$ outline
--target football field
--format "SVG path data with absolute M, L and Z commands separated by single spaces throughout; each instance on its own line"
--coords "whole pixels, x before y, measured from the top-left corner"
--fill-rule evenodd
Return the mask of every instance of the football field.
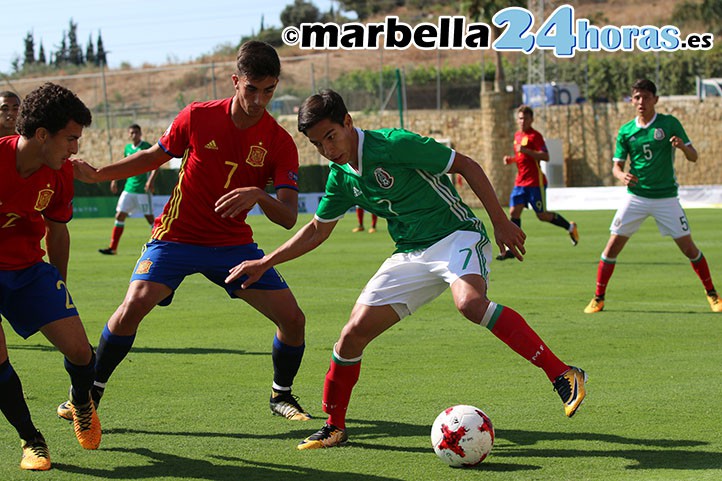
M 580 244 L 574 248 L 563 230 L 538 220 L 526 210 L 522 225 L 528 236 L 525 261 L 492 262 L 489 297 L 520 312 L 562 360 L 585 369 L 589 376 L 587 400 L 572 420 L 564 417 L 562 403 L 541 370 L 524 361 L 485 329 L 468 322 L 455 310 L 449 291 L 381 336 L 367 348 L 348 414 L 349 443 L 346 447 L 314 451 L 296 451 L 298 441 L 320 428 L 325 418 L 321 410 L 323 382 L 332 348 L 362 286 L 394 248 L 381 219 L 378 234 L 352 233 L 356 215 L 346 215 L 327 242 L 304 257 L 279 266 L 307 317 L 306 354 L 293 390 L 316 420 L 296 423 L 271 415 L 267 404 L 272 380 L 271 346 L 274 330 L 271 322 L 199 275 L 186 278 L 170 307 L 157 307 L 141 325 L 134 347 L 110 380 L 99 411 L 104 438 L 98 451 L 85 451 L 77 444 L 70 424 L 55 417 L 55 406 L 67 398 L 68 378 L 60 355 L 39 333 L 25 342 L 3 321 L 12 364 L 20 376 L 34 420 L 48 442 L 54 469 L 44 474 L 20 471 L 20 443 L 14 430 L 3 418 L 0 430 L 0 480 L 260 480 L 289 481 L 476 480 L 722 480 L 722 315 L 710 311 L 700 280 L 670 238 L 661 238 L 652 219 L 647 221 L 621 254 L 608 289 L 606 311 L 590 316 L 581 312 L 593 295 L 598 258 L 607 240 L 612 211 L 564 212 L 565 217 L 579 224 Z M 72 248 L 68 285 L 94 346 L 104 325 L 124 296 L 128 279 L 148 231 L 144 219 L 128 219 L 117 257 L 101 256 L 96 249 L 107 246 L 113 219 L 78 219 L 71 222 Z M 456 404 L 473 404 L 489 414 L 497 434 L 492 454 L 477 468 L 453 469 L 438 460 L 430 445 L 429 430 L 439 411 Z M 722 210 L 690 208 L 687 212 L 695 241 L 705 254 L 718 288 L 722 291 Z M 305 214 L 289 232 L 258 216 L 250 219 L 258 244 L 270 252 L 311 218 Z

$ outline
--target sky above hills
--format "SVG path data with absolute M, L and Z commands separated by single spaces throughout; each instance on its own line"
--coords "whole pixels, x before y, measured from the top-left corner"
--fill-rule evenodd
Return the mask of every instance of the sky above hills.
M 259 31 L 262 18 L 265 27 L 281 27 L 280 12 L 294 0 L 207 0 L 203 1 L 179 0 L 126 0 L 122 1 L 72 0 L 61 2 L 54 0 L 24 0 L 4 3 L 2 10 L 3 20 L 0 30 L 0 73 L 11 73 L 13 59 L 24 55 L 24 39 L 28 32 L 33 33 L 37 49 L 42 42 L 46 55 L 58 48 L 71 18 L 77 25 L 78 40 L 84 51 L 90 36 L 95 45 L 100 30 L 110 67 L 115 68 L 125 62 L 136 68 L 146 63 L 158 65 L 170 62 L 185 62 L 211 52 L 220 44 L 237 44 L 242 37 Z M 329 11 L 332 4 L 337 8 L 337 3 L 332 0 L 309 0 L 323 12 Z

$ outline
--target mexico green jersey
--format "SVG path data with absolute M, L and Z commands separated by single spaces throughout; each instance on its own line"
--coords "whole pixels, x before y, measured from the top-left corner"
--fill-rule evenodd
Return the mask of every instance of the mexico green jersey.
M 145 193 L 145 187 L 148 177 L 147 172 L 139 175 L 128 178 L 125 183 L 124 190 L 130 193 Z M 141 141 L 138 146 L 134 146 L 132 143 L 126 144 L 124 152 L 124 158 L 141 150 L 149 149 L 151 146 L 147 141 Z
M 629 155 L 630 161 L 630 172 L 639 179 L 636 185 L 628 187 L 628 192 L 645 198 L 663 198 L 676 197 L 678 193 L 678 186 L 675 175 L 674 166 L 674 148 L 670 141 L 671 137 L 677 136 L 686 144 L 690 144 L 687 134 L 678 119 L 671 115 L 656 114 L 650 123 L 644 126 L 639 124 L 636 118 L 622 126 L 618 133 L 614 161 L 625 161 Z
M 426 248 L 457 230 L 470 230 L 486 234 L 482 223 L 462 201 L 447 174 L 453 162 L 455 152 L 431 139 L 400 129 L 364 130 L 357 129 L 359 137 L 358 171 L 349 165 L 339 165 L 331 162 L 329 178 L 326 185 L 326 192 L 319 205 L 315 216 L 321 221 L 331 221 L 339 219 L 351 208 L 356 205 L 387 220 L 389 233 L 396 244 L 396 252 L 406 252 Z

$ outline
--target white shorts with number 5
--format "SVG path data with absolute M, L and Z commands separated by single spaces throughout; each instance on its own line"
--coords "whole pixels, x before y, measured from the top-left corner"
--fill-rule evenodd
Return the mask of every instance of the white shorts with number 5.
M 624 203 L 617 211 L 610 227 L 611 233 L 619 236 L 630 237 L 636 232 L 647 217 L 653 217 L 661 234 L 665 236 L 670 236 L 675 239 L 690 235 L 691 231 L 684 211 L 681 206 L 678 198 L 668 198 L 654 199 L 628 194 Z
M 470 274 L 480 275 L 487 280 L 492 254 L 492 247 L 488 238 L 481 233 L 470 231 L 456 231 L 426 249 L 405 253 L 397 253 L 386 259 L 364 288 L 356 302 L 360 304 L 374 306 L 391 305 L 401 318 L 411 314 L 423 305 L 438 297 L 445 289 L 460 277 Z

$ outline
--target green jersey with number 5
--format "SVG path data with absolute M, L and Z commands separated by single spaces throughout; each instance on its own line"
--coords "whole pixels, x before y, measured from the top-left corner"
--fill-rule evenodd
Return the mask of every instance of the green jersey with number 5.
M 647 126 L 639 125 L 637 118 L 625 124 L 619 129 L 614 157 L 614 161 L 626 161 L 628 155 L 630 159 L 630 173 L 638 177 L 638 184 L 628 187 L 628 192 L 646 198 L 663 198 L 676 197 L 678 193 L 678 186 L 675 175 L 674 166 L 674 148 L 669 140 L 674 136 L 678 136 L 686 145 L 690 143 L 686 133 L 678 119 L 671 115 L 657 114 Z
M 455 231 L 462 230 L 478 231 L 486 235 L 483 224 L 462 201 L 447 174 L 454 160 L 455 152 L 432 139 L 401 129 L 357 130 L 359 137 L 359 171 L 347 164 L 341 165 L 331 162 L 325 195 L 321 200 L 315 216 L 321 221 L 339 220 L 350 208 L 356 205 L 387 220 L 389 233 L 396 244 L 396 252 L 407 252 L 426 248 Z

